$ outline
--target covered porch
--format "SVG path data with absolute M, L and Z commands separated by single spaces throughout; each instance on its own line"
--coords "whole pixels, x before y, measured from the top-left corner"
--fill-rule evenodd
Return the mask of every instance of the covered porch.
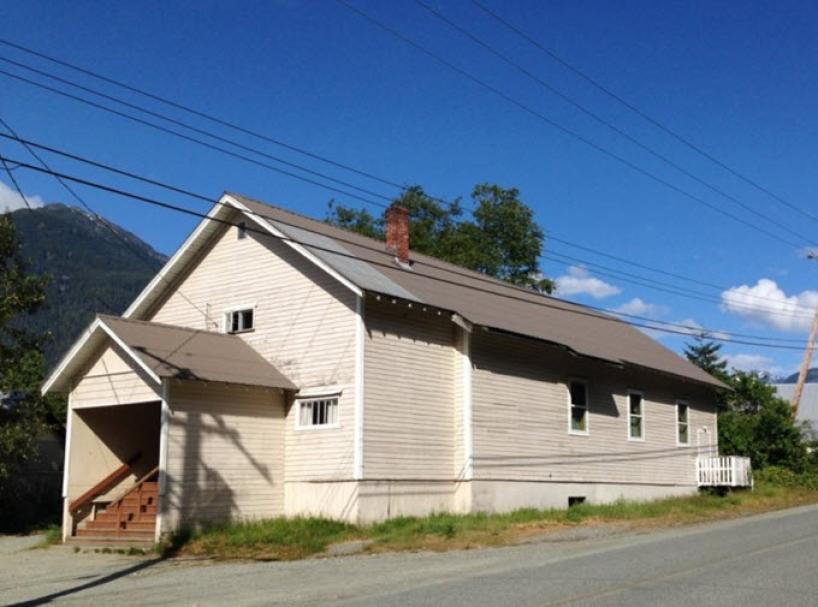
M 70 412 L 70 452 L 67 457 L 67 485 L 65 493 L 64 537 L 81 539 L 154 543 L 158 505 L 158 484 L 161 420 L 161 401 L 86 407 L 74 407 Z
M 239 337 L 153 323 L 101 316 L 94 322 L 46 382 L 42 391 L 63 391 L 69 393 L 66 454 L 63 483 L 63 537 L 65 541 L 149 546 L 158 540 L 161 534 L 181 525 L 197 523 L 196 517 L 217 516 L 238 509 L 219 504 L 226 492 L 234 497 L 251 488 L 235 487 L 235 478 L 251 479 L 256 496 L 282 491 L 282 477 L 267 460 L 283 461 L 283 422 L 286 404 L 296 387 Z M 223 479 L 218 492 L 214 490 L 216 476 Z

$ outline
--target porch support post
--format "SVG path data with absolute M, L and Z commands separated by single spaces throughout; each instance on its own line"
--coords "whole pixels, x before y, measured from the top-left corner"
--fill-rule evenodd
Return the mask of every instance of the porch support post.
M 161 402 L 160 425 L 159 458 L 159 489 L 158 493 L 155 532 L 155 541 L 157 542 L 161 539 L 161 535 L 163 519 L 163 512 L 165 505 L 167 485 L 167 471 L 166 473 L 168 450 L 168 430 L 169 418 L 171 414 L 170 405 L 170 387 L 169 380 L 163 379 L 161 382 Z
M 72 516 L 67 507 L 68 501 L 69 474 L 72 442 L 72 421 L 74 413 L 72 409 L 72 403 L 73 381 L 68 393 L 67 400 L 66 439 L 63 465 L 64 465 L 61 493 L 63 510 L 62 539 L 64 543 L 70 535 L 73 529 L 73 523 Z

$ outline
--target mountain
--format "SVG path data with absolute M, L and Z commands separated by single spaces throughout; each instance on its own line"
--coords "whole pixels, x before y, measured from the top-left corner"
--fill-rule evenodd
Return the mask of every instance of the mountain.
M 818 368 L 810 368 L 807 373 L 807 377 L 806 382 L 811 383 L 818 382 Z M 779 379 L 777 383 L 792 384 L 796 383 L 798 378 L 798 373 L 796 372 L 789 376 Z
M 112 223 L 101 220 L 77 208 L 60 204 L 51 204 L 30 211 L 23 209 L 13 212 L 12 216 L 29 270 L 33 273 L 51 275 L 45 306 L 32 317 L 34 331 L 51 331 L 52 335 L 45 348 L 46 363 L 49 368 L 54 365 L 98 312 L 121 314 L 167 259 L 136 236 Z

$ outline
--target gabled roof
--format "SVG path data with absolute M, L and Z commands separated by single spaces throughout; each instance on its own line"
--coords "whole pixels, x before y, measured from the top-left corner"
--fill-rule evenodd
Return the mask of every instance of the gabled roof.
M 159 323 L 132 320 L 100 314 L 44 384 L 42 391 L 66 391 L 71 379 L 106 339 L 110 339 L 118 345 L 146 375 L 158 383 L 163 379 L 185 379 L 297 390 L 293 383 L 238 336 L 198 330 Z
M 284 237 L 287 244 L 300 252 L 356 292 L 367 291 L 439 308 L 458 315 L 474 325 L 518 334 L 562 345 L 577 354 L 617 364 L 630 365 L 669 374 L 687 380 L 719 388 L 727 388 L 722 383 L 638 330 L 615 318 L 576 304 L 533 292 L 413 251 L 411 269 L 400 266 L 382 242 L 234 193 L 226 193 L 211 212 L 212 216 L 223 214 L 232 207 L 243 211 L 258 226 L 275 236 Z M 148 310 L 152 302 L 158 300 L 162 291 L 155 280 L 128 310 L 124 316 L 137 317 Z M 168 272 L 179 271 L 185 256 L 203 245 L 195 232 L 167 264 Z M 197 230 L 208 230 L 207 224 L 214 223 L 204 220 Z

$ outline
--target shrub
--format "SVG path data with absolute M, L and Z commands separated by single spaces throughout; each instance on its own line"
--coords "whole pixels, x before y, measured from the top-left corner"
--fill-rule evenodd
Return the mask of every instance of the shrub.
M 800 485 L 800 476 L 788 468 L 777 466 L 769 466 L 754 473 L 756 482 L 769 484 L 774 486 L 789 487 Z
M 755 480 L 760 483 L 780 487 L 802 487 L 815 490 L 818 490 L 818 474 L 814 471 L 806 471 L 801 473 L 797 473 L 787 468 L 776 466 L 769 466 L 755 473 Z

